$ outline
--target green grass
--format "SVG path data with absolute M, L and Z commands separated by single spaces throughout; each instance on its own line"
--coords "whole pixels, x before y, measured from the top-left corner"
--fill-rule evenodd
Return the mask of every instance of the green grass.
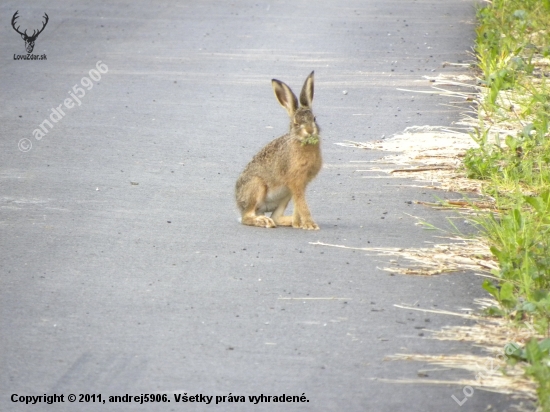
M 492 314 L 506 316 L 515 321 L 532 325 L 537 336 L 550 337 L 550 76 L 550 0 L 494 0 L 478 10 L 477 38 L 475 48 L 483 93 L 479 105 L 479 127 L 472 137 L 480 147 L 468 150 L 463 163 L 469 177 L 486 181 L 485 192 L 495 199 L 499 213 L 482 216 L 478 222 L 491 247 L 491 251 L 499 264 L 499 269 L 493 272 L 496 282 L 486 281 L 482 286 L 498 300 L 500 307 L 492 309 Z M 516 360 L 525 362 L 527 374 L 537 382 L 540 410 L 550 411 L 550 339 L 533 338 L 518 349 Z

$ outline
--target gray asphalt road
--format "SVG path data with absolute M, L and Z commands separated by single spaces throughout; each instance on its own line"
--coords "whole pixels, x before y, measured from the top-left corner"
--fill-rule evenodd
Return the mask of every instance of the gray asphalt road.
M 445 227 L 445 214 L 406 202 L 449 195 L 406 187 L 406 181 L 362 180 L 351 161 L 375 159 L 379 154 L 335 146 L 345 139 L 367 141 L 390 135 L 412 125 L 450 125 L 459 115 L 442 97 L 402 92 L 396 88 L 424 90 L 430 85 L 421 76 L 456 70 L 442 67 L 442 62 L 466 59 L 473 40 L 474 2 L 461 0 L 408 1 L 366 0 L 308 2 L 297 0 L 272 2 L 69 1 L 1 2 L 1 14 L 0 264 L 1 334 L 0 410 L 5 411 L 162 411 L 195 410 L 268 411 L 465 411 L 504 410 L 511 404 L 508 398 L 477 390 L 465 399 L 461 385 L 424 385 L 417 370 L 431 368 L 425 364 L 383 361 L 394 353 L 456 353 L 480 351 L 462 343 L 430 341 L 426 330 L 466 321 L 395 308 L 393 304 L 408 304 L 427 309 L 461 310 L 482 294 L 477 277 L 469 273 L 428 278 L 393 276 L 379 269 L 385 261 L 356 251 L 310 245 L 317 241 L 358 246 L 419 246 L 436 239 L 405 212 Z M 308 190 L 309 205 L 321 231 L 313 232 L 282 228 L 270 230 L 240 226 L 232 194 L 236 177 L 258 149 L 288 129 L 287 115 L 274 98 L 270 82 L 274 76 L 298 90 L 311 69 L 316 73 L 314 111 L 323 130 L 324 168 Z M 166 394 L 171 403 L 150 404 L 68 403 L 68 394 L 137 395 Z M 17 60 L 26 46 L 9 22 L 17 9 L 21 28 L 39 28 L 45 11 L 50 21 L 36 40 L 34 54 L 48 56 L 42 61 Z M 11 402 L 11 396 L 64 394 L 66 403 L 27 405 Z M 304 395 L 308 402 L 250 403 L 248 396 Z M 176 403 L 175 395 L 213 395 L 212 404 Z M 468 375 L 450 370 L 429 372 L 429 379 L 447 380 Z M 389 384 L 381 379 L 418 379 L 418 384 Z M 229 402 L 229 395 L 246 396 L 246 404 Z M 34 132 L 42 123 L 47 133 Z M 460 407 L 451 397 L 466 401 Z M 217 406 L 216 396 L 227 396 Z

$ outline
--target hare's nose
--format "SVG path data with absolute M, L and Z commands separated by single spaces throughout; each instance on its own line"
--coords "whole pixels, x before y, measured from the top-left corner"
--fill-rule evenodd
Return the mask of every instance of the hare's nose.
M 305 131 L 306 131 L 308 135 L 317 134 L 317 129 L 315 125 L 316 124 L 310 124 L 305 126 Z

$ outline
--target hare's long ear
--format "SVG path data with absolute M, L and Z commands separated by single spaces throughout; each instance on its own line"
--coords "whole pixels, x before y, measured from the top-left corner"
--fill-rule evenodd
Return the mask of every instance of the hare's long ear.
M 284 83 L 276 79 L 272 79 L 272 86 L 276 97 L 279 102 L 287 111 L 290 117 L 292 117 L 298 108 L 298 102 L 296 97 L 290 88 Z
M 314 71 L 312 71 L 305 81 L 300 96 L 300 103 L 302 107 L 311 109 L 312 105 L 312 102 L 314 94 Z

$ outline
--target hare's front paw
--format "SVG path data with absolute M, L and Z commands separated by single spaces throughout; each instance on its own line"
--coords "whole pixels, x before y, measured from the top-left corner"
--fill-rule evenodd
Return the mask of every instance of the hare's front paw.
M 307 220 L 309 221 L 302 222 L 296 223 L 298 224 L 293 224 L 294 229 L 295 228 L 299 228 L 307 230 L 318 230 L 320 229 L 318 225 L 313 221 L 311 220 Z
M 302 224 L 301 227 L 302 229 L 311 230 L 318 230 L 320 229 L 318 225 L 314 222 L 313 221 L 309 221 Z

